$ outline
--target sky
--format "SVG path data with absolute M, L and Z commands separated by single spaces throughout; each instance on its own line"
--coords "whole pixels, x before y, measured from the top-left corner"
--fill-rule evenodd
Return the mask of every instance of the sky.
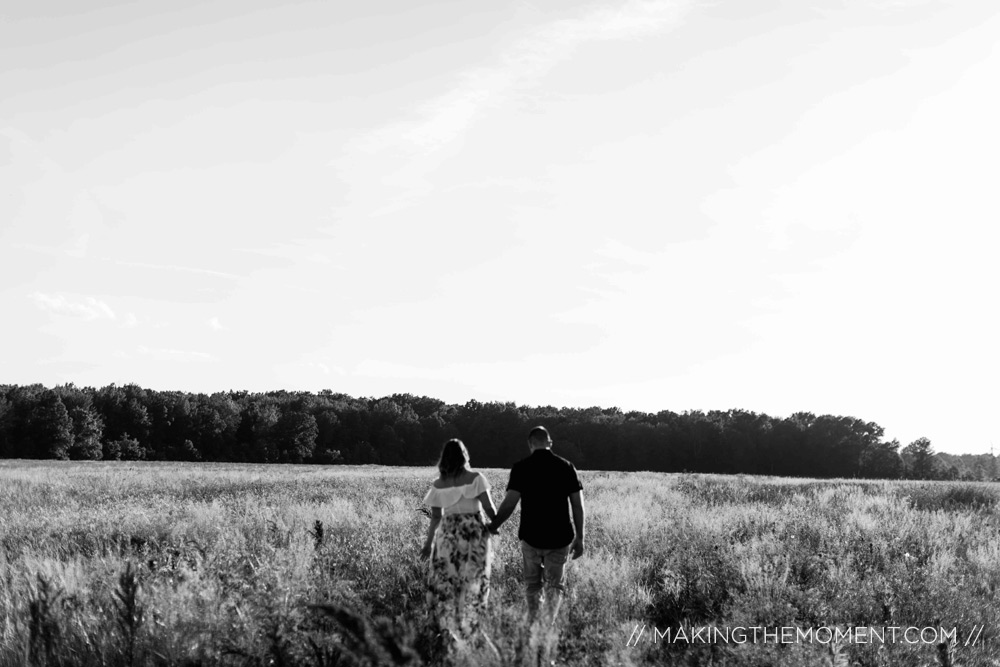
M 288 0 L 36 0 L 0 8 L 0 383 L 95 386 L 113 383 L 192 392 L 330 389 L 359 397 L 411 393 L 460 404 L 470 400 L 646 411 L 744 409 L 782 418 L 798 411 L 850 416 L 877 423 L 902 444 L 927 436 L 937 451 L 980 454 L 1000 445 L 996 294 L 999 283 L 1000 5 L 990 0 L 574 0 L 320 2 Z

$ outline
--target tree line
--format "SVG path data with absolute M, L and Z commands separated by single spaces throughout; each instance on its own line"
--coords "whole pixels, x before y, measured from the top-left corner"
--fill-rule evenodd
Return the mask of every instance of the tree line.
M 510 403 L 470 401 L 460 406 L 432 398 L 402 393 L 380 398 L 357 398 L 329 391 L 256 393 L 233 391 L 208 394 L 149 390 L 133 384 L 80 388 L 70 384 L 49 388 L 38 385 L 0 385 L 0 458 L 217 461 L 279 463 L 433 465 L 446 438 L 459 437 L 465 442 L 476 467 L 507 467 L 527 454 L 524 436 L 530 427 L 542 423 L 553 433 L 557 451 L 584 469 L 638 471 L 764 474 L 777 476 L 948 479 L 995 479 L 1000 471 L 993 455 L 955 457 L 935 453 L 929 440 L 921 438 L 901 449 L 898 440 L 886 441 L 883 427 L 857 418 L 799 412 L 782 419 L 744 410 L 646 413 L 609 408 L 528 407 Z

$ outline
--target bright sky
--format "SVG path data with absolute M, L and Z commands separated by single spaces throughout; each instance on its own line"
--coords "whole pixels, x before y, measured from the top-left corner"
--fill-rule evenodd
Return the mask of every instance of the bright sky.
M 39 0 L 5 4 L 0 14 L 0 305 L 4 320 L 0 382 L 92 385 L 135 383 L 158 390 L 332 390 L 365 397 L 407 392 L 459 403 L 474 400 L 647 411 L 740 408 L 783 417 L 799 410 L 853 416 L 878 423 L 904 444 L 926 435 L 940 452 L 983 453 L 1000 440 L 994 413 L 1000 401 L 996 292 L 1000 281 L 1000 123 L 1000 5 L 990 0 L 757 0 L 584 2 L 564 0 L 306 2 L 289 0 Z

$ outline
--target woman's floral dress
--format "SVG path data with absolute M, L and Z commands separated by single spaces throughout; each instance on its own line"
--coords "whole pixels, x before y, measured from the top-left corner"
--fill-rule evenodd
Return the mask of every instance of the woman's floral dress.
M 441 620 L 442 626 L 467 639 L 479 630 L 480 617 L 484 614 L 489 592 L 489 583 L 492 561 L 492 547 L 486 522 L 477 497 L 491 487 L 483 474 L 478 474 L 472 483 L 456 487 L 443 488 L 431 487 L 424 499 L 424 503 L 432 507 L 441 507 L 443 515 L 433 537 L 427 599 Z

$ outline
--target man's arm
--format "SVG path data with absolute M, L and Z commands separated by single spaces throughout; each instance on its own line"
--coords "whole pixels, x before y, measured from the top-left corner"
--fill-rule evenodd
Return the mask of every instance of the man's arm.
M 570 499 L 574 524 L 576 533 L 576 538 L 572 546 L 572 554 L 573 559 L 579 558 L 584 553 L 585 547 L 585 510 L 582 490 L 574 492 L 570 495 Z
M 505 497 L 497 511 L 495 517 L 488 527 L 490 531 L 495 533 L 504 522 L 510 517 L 517 505 L 521 496 L 520 492 L 512 490 L 508 490 Z

